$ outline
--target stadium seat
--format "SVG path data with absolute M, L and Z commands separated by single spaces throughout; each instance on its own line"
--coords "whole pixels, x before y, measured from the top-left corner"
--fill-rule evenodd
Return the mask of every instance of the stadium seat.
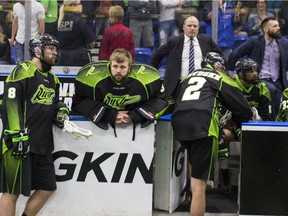
M 151 49 L 147 48 L 135 48 L 135 61 L 143 63 L 150 64 L 152 55 L 152 53 Z
M 11 63 L 12 65 L 16 65 L 17 64 L 16 61 L 16 46 L 12 46 L 10 49 L 11 55 Z
M 241 45 L 243 43 L 251 39 L 250 38 L 248 35 L 238 34 L 234 34 L 234 49 Z
M 199 33 L 205 34 L 206 33 L 206 29 L 207 25 L 206 22 L 202 21 L 200 21 L 199 24 Z

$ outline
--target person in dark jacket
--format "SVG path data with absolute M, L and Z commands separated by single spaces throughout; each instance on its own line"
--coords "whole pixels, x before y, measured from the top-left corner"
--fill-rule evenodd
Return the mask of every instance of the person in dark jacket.
M 134 44 L 135 48 L 142 47 L 149 48 L 153 48 L 154 44 L 154 37 L 152 19 L 152 14 L 155 13 L 156 9 L 156 1 L 154 0 L 139 0 L 137 1 L 133 1 L 129 2 L 129 5 L 128 12 L 130 16 L 130 29 L 132 30 L 134 39 Z
M 164 91 L 163 93 L 164 97 L 171 98 L 171 103 L 173 103 L 173 99 L 177 91 L 177 87 L 182 79 L 185 78 L 190 71 L 188 66 L 189 60 L 189 49 L 190 41 L 191 39 L 194 46 L 194 69 L 198 69 L 201 68 L 201 63 L 202 59 L 207 53 L 212 51 L 214 52 L 221 53 L 221 51 L 215 43 L 210 36 L 206 35 L 199 34 L 199 21 L 195 16 L 191 16 L 186 18 L 184 22 L 183 27 L 184 34 L 175 37 L 171 37 L 165 44 L 160 47 L 153 53 L 151 61 L 151 65 L 159 69 L 160 61 L 166 57 L 167 57 L 167 65 L 165 74 L 164 79 Z
M 57 65 L 66 66 L 82 66 L 90 62 L 90 57 L 87 49 L 95 47 L 95 36 L 92 29 L 84 19 L 79 16 L 82 11 L 82 6 L 80 0 L 65 0 L 63 4 L 60 9 L 59 17 L 58 22 L 58 31 L 57 35 L 60 43 L 59 55 L 59 59 Z

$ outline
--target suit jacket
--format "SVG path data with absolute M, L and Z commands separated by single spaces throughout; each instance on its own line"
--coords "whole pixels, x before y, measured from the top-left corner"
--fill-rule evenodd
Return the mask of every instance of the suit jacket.
M 234 70 L 235 64 L 238 59 L 246 56 L 253 59 L 257 62 L 259 67 L 259 71 L 261 71 L 263 61 L 264 57 L 265 47 L 265 40 L 264 36 L 260 36 L 260 37 L 253 38 L 250 40 L 242 44 L 238 47 L 230 54 L 228 62 L 229 70 Z M 287 63 L 288 57 L 288 40 L 286 39 L 278 39 L 277 42 L 279 46 L 280 52 L 280 69 L 279 73 L 280 77 L 278 78 L 282 81 L 283 88 L 287 88 L 287 78 L 286 73 L 288 65 Z
M 166 56 L 168 56 L 167 61 L 167 65 L 164 80 L 164 96 L 167 97 L 175 94 L 175 90 L 176 90 L 179 83 L 180 78 L 181 74 L 182 54 L 184 43 L 184 34 L 175 37 L 171 37 L 168 41 L 156 50 L 154 52 L 152 56 L 151 62 L 152 66 L 158 68 L 161 60 Z M 199 42 L 200 48 L 202 52 L 202 56 L 205 56 L 209 52 L 214 52 L 221 53 L 221 50 L 217 46 L 210 36 L 206 35 L 198 35 L 197 38 Z

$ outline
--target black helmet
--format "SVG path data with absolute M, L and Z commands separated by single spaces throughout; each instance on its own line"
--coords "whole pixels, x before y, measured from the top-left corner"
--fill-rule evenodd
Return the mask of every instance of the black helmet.
M 41 52 L 43 56 L 43 53 L 45 46 L 49 45 L 53 45 L 54 46 L 58 49 L 59 47 L 59 43 L 57 39 L 53 36 L 50 35 L 46 33 L 43 33 L 38 35 L 29 42 L 29 46 L 30 54 L 32 57 L 37 55 L 34 53 L 41 51 Z
M 243 80 L 247 83 L 253 84 L 257 84 L 259 81 L 258 72 L 259 74 L 258 66 L 257 62 L 254 60 L 249 58 L 245 58 L 236 62 L 235 67 L 236 65 L 236 72 L 238 76 L 241 80 Z M 257 71 L 257 75 L 254 75 L 253 79 L 251 76 L 248 80 L 247 75 L 247 73 L 252 72 L 254 71 Z
M 223 72 L 227 70 L 228 67 L 227 62 L 224 58 L 224 57 L 219 54 L 215 52 L 208 52 L 204 58 L 203 58 L 201 63 L 201 67 L 204 68 L 209 64 L 210 65 L 214 68 L 216 63 L 219 63 L 222 67 L 224 70 Z
M 237 72 L 238 76 L 241 71 L 244 75 L 247 72 L 249 72 L 253 70 L 259 71 L 258 70 L 258 65 L 256 61 L 250 58 L 246 58 L 242 59 L 236 62 L 235 66 L 236 68 L 236 74 Z

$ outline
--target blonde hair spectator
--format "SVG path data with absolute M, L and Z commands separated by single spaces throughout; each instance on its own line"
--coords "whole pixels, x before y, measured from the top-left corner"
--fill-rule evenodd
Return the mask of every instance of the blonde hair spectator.
M 124 11 L 122 7 L 118 5 L 114 6 L 112 6 L 109 10 L 109 16 L 115 18 L 117 20 L 123 21 L 124 17 Z
M 58 27 L 59 28 L 60 28 L 62 20 L 63 20 L 65 11 L 68 10 L 68 11 L 72 10 L 70 11 L 80 12 L 80 13 L 82 12 L 82 8 L 81 1 L 79 0 L 64 0 L 64 1 L 59 10 Z M 66 7 L 67 6 L 69 7 Z

